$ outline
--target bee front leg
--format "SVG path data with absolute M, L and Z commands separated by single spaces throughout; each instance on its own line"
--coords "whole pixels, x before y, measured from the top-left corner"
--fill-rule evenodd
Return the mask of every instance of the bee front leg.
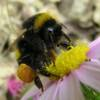
M 72 48 L 72 44 L 71 46 L 68 42 L 64 41 L 62 42 L 61 42 L 56 46 L 63 48 L 61 49 L 65 49 L 68 50 Z
M 41 89 L 42 93 L 44 90 L 43 85 L 39 77 L 40 76 L 36 76 L 34 80 L 36 86 L 40 89 Z
M 53 49 L 52 48 L 49 52 L 49 54 L 54 65 L 55 65 L 55 62 L 57 55 L 56 51 Z
M 70 38 L 66 33 L 62 32 L 62 36 L 64 36 L 66 40 L 68 40 L 69 43 L 71 43 L 71 39 Z

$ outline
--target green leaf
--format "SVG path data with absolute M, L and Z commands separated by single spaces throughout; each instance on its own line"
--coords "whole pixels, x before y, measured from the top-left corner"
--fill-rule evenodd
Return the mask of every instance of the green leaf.
M 86 99 L 87 100 L 100 100 L 100 92 L 98 92 L 91 88 L 85 85 L 81 84 L 81 87 L 84 95 Z

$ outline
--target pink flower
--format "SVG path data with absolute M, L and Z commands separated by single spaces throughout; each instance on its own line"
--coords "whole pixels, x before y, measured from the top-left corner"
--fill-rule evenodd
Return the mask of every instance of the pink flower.
M 17 96 L 17 95 L 21 89 L 23 85 L 23 83 L 19 80 L 17 80 L 15 76 L 11 76 L 8 80 L 7 82 L 7 86 L 9 91 L 13 96 Z
M 81 82 L 86 85 L 87 85 L 96 90 L 100 92 L 100 38 L 99 38 L 97 39 L 91 43 L 90 42 L 89 49 L 89 50 L 87 54 L 87 57 L 91 59 L 90 61 L 84 61 L 79 67 L 75 69 L 70 71 L 69 74 L 65 75 L 61 78 L 58 80 L 57 80 L 51 84 L 47 85 L 45 85 L 46 87 L 45 91 L 42 94 L 40 90 L 34 90 L 34 88 L 33 88 L 26 93 L 22 99 L 22 100 L 26 100 L 31 97 L 33 97 L 33 100 L 84 100 L 84 97 L 80 88 L 80 82 Z M 77 60 L 77 57 L 76 58 Z

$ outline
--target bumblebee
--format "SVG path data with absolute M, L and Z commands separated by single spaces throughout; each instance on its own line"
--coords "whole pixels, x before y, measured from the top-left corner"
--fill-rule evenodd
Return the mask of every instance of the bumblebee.
M 54 64 L 56 57 L 58 52 L 57 52 L 56 48 L 62 48 L 62 47 L 67 49 L 71 44 L 71 41 L 69 37 L 62 31 L 62 27 L 53 17 L 46 13 L 40 13 L 36 15 L 31 17 L 22 23 L 22 28 L 26 30 L 25 31 L 18 40 L 17 44 L 17 48 L 16 52 L 17 60 L 19 65 L 17 73 L 20 79 L 24 81 L 25 82 L 32 82 L 34 79 L 34 82 L 38 88 L 42 89 L 43 92 L 43 86 L 41 81 L 39 77 L 39 74 L 49 77 L 52 76 L 54 76 L 46 70 L 45 66 L 52 63 Z

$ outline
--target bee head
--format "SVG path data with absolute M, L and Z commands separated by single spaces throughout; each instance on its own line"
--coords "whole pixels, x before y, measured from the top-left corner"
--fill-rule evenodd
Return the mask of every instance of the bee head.
M 31 36 L 32 38 L 33 34 L 34 33 L 38 34 L 41 39 L 43 40 L 47 47 L 48 48 L 54 48 L 57 44 L 61 38 L 61 36 L 65 35 L 64 34 L 62 30 L 62 25 L 57 22 L 54 17 L 53 17 L 47 13 L 40 13 L 36 15 L 31 17 L 23 23 L 23 28 L 26 28 L 28 32 L 29 37 Z M 30 29 L 32 32 L 29 32 Z
M 48 47 L 49 45 L 49 48 L 54 46 L 57 42 L 61 36 L 62 32 L 61 29 L 62 29 L 61 25 L 57 23 L 55 19 L 46 13 L 43 13 L 39 15 L 35 20 L 34 26 L 34 30 L 36 30 L 36 31 L 39 35 L 45 42 L 47 45 Z

